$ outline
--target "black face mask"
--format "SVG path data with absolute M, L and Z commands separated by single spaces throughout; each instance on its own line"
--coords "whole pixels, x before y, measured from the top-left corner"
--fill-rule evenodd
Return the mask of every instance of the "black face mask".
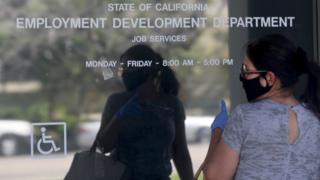
M 126 89 L 129 91 L 131 91 L 135 89 L 141 85 L 147 80 L 148 76 L 147 74 L 142 71 L 138 71 L 134 72 L 130 72 L 132 73 L 124 72 L 123 71 L 122 78 L 122 79 Z
M 244 89 L 247 97 L 247 100 L 250 102 L 254 100 L 260 96 L 268 92 L 269 92 L 272 87 L 267 84 L 266 88 L 265 86 L 264 88 L 260 83 L 260 77 L 262 76 L 255 77 L 257 78 L 250 79 L 248 80 L 240 76 L 240 81 L 242 82 L 243 86 Z M 262 78 L 266 79 L 265 77 Z

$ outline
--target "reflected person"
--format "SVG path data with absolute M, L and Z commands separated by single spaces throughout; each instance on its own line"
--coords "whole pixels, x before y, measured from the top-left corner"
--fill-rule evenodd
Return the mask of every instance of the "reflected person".
M 170 161 L 172 158 L 181 180 L 187 180 L 192 179 L 193 171 L 190 156 L 187 147 L 185 133 L 185 114 L 183 106 L 178 97 L 179 87 L 178 81 L 173 71 L 168 67 L 162 66 L 163 58 L 146 45 L 140 44 L 130 48 L 121 56 L 120 60 L 124 65 L 120 74 L 126 88 L 126 92 L 114 93 L 108 99 L 103 114 L 98 139 L 101 143 L 106 153 L 116 148 L 116 155 L 119 160 L 127 165 L 126 178 L 132 180 L 168 180 L 172 170 Z M 151 66 L 139 67 L 127 67 L 128 61 L 147 61 L 152 60 Z

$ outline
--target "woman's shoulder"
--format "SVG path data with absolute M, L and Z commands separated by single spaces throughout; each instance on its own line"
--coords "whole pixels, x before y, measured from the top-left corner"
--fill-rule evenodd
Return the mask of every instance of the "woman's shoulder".
M 107 100 L 106 105 L 107 106 L 111 108 L 115 108 L 117 109 L 127 102 L 132 96 L 132 93 L 130 92 L 119 92 L 115 93 L 112 93 L 112 94 L 108 96 Z
M 112 93 L 110 96 L 109 94 L 109 97 L 107 99 L 108 102 L 120 102 L 128 100 L 131 96 L 132 98 L 133 93 L 125 91 L 121 92 Z
M 119 99 L 123 98 L 127 98 L 131 97 L 133 93 L 131 92 L 124 91 L 122 92 L 116 92 L 111 94 L 108 98 L 108 99 L 115 100 L 121 98 Z
M 255 102 L 251 102 L 238 104 L 234 109 L 233 112 L 237 113 L 241 113 L 245 112 L 248 113 L 248 111 L 255 112 L 257 112 L 257 110 L 265 109 L 267 105 L 265 102 L 261 101 L 257 101 Z
M 262 111 L 264 112 L 269 111 L 273 111 L 287 109 L 284 106 L 277 103 L 275 103 L 268 99 L 265 99 L 261 100 L 253 102 L 244 103 L 237 105 L 234 111 L 238 111 L 248 113 L 259 113 Z
M 301 118 L 302 116 L 304 120 L 305 118 L 306 120 L 309 124 L 313 124 L 315 126 L 320 127 L 320 119 L 311 109 L 308 105 L 307 103 L 302 103 L 301 105 L 294 108 L 295 112 L 299 113 Z
M 240 104 L 235 107 L 231 114 L 231 118 L 233 119 L 237 119 L 237 121 L 240 121 L 244 123 L 254 124 L 258 122 L 257 120 L 266 120 L 272 118 L 276 118 L 280 116 L 286 115 L 286 109 L 284 108 L 275 106 L 267 101 L 263 100 L 260 101 L 245 103 Z

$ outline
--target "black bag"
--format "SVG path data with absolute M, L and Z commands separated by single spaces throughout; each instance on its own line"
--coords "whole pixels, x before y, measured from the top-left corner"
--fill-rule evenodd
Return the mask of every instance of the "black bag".
M 126 167 L 124 164 L 116 160 L 115 155 L 115 150 L 107 155 L 100 151 L 99 150 L 97 140 L 96 140 L 93 145 L 89 151 L 77 152 L 74 156 L 71 166 L 66 176 L 65 176 L 64 180 L 119 180 L 124 179 L 123 177 L 125 173 Z

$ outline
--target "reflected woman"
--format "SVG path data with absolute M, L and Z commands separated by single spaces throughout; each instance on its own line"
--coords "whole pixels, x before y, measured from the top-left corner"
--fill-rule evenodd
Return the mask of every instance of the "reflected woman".
M 220 141 L 210 152 L 204 169 L 206 180 L 243 180 L 264 179 L 281 180 L 285 179 L 296 180 L 320 180 L 320 174 L 320 91 L 320 69 L 318 65 L 307 60 L 306 54 L 300 47 L 296 47 L 292 42 L 282 35 L 276 34 L 271 34 L 263 37 L 251 43 L 247 47 L 246 54 L 241 71 L 240 79 L 247 96 L 249 103 L 238 105 L 232 113 L 224 130 Z M 305 74 L 308 78 L 308 82 L 305 93 L 301 99 L 296 99 L 293 93 L 293 86 L 298 82 L 298 78 Z
M 112 94 L 108 99 L 103 114 L 100 130 L 97 138 L 106 153 L 116 148 L 116 155 L 119 160 L 127 165 L 126 179 L 135 180 L 168 180 L 172 170 L 170 159 L 173 159 L 179 175 L 182 180 L 187 180 L 192 179 L 193 171 L 190 156 L 187 147 L 185 133 L 185 115 L 183 106 L 178 98 L 179 84 L 173 71 L 168 67 L 163 67 L 162 62 L 163 58 L 149 47 L 145 45 L 135 45 L 127 50 L 121 57 L 121 61 L 124 65 L 122 68 L 121 76 L 126 88 L 126 92 Z M 149 61 L 152 60 L 152 65 L 144 67 L 126 67 L 127 61 Z

